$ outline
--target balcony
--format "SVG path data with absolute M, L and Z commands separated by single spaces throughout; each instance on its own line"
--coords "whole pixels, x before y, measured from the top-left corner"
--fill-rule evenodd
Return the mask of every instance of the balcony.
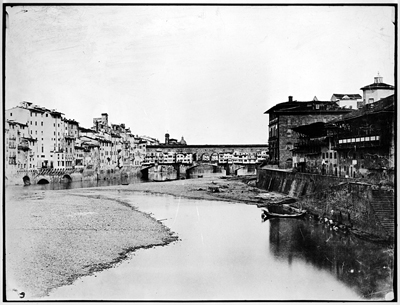
M 327 142 L 323 139 L 317 139 L 309 140 L 301 139 L 298 143 L 294 143 L 293 152 L 299 153 L 310 154 L 316 154 L 321 153 L 321 148 L 327 146 Z

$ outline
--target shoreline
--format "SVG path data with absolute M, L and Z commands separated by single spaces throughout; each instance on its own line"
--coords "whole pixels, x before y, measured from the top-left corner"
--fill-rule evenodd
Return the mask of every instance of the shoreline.
M 80 188 L 59 190 L 36 190 L 22 187 L 15 193 L 6 190 L 6 268 L 7 282 L 6 291 L 8 300 L 18 300 L 20 291 L 25 293 L 25 298 L 20 300 L 39 300 L 58 287 L 71 284 L 78 279 L 115 266 L 127 258 L 128 254 L 140 249 L 165 246 L 172 242 L 178 241 L 179 237 L 160 221 L 150 215 L 140 211 L 118 197 L 119 192 L 137 192 L 172 196 L 200 200 L 224 201 L 256 205 L 259 200 L 254 196 L 266 192 L 244 183 L 240 180 L 220 179 L 220 177 L 130 184 L 101 187 Z M 211 193 L 208 187 L 218 187 L 221 192 Z M 283 197 L 281 194 L 270 195 L 271 199 Z
M 87 189 L 71 189 L 73 190 L 27 192 L 13 196 L 6 203 L 6 274 L 7 278 L 6 293 L 7 300 L 19 300 L 19 292 L 25 292 L 24 300 L 39 300 L 58 287 L 69 285 L 78 279 L 112 267 L 128 257 L 128 254 L 140 249 L 166 245 L 179 239 L 177 235 L 162 223 L 149 215 L 138 210 L 117 198 L 107 198 L 103 196 L 98 196 L 98 191 Z
M 254 205 L 264 202 L 276 202 L 288 197 L 283 194 L 269 192 L 255 187 L 254 178 L 250 177 L 212 177 L 162 182 L 149 182 L 132 184 L 45 191 L 22 189 L 21 194 L 14 195 L 6 193 L 6 224 L 7 300 L 19 300 L 18 293 L 22 291 L 26 293 L 25 300 L 39 300 L 58 287 L 72 284 L 81 277 L 88 276 L 116 266 L 136 250 L 164 246 L 179 240 L 179 236 L 152 215 L 142 212 L 120 197 L 121 193 L 137 193 L 171 196 L 199 200 L 221 201 Z

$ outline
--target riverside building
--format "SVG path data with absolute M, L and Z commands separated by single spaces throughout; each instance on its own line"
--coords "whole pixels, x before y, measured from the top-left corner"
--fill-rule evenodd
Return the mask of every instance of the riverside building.
M 101 117 L 93 119 L 94 126 L 90 129 L 79 126 L 77 121 L 65 118 L 63 113 L 56 110 L 43 107 L 24 101 L 19 106 L 6 110 L 5 115 L 6 122 L 5 127 L 5 149 L 6 173 L 15 172 L 19 170 L 36 170 L 43 169 L 66 170 L 82 170 L 86 168 L 100 170 L 136 166 L 140 166 L 146 155 L 146 146 L 151 143 L 159 143 L 155 138 L 134 136 L 124 124 L 113 124 L 109 125 L 107 113 L 103 113 Z

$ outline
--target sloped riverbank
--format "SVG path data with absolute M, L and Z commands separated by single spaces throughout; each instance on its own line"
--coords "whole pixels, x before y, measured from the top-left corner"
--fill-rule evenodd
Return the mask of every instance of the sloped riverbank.
M 24 298 L 29 299 L 44 296 L 51 290 L 57 287 L 70 284 L 76 279 L 113 266 L 125 258 L 128 253 L 140 248 L 147 248 L 159 245 L 165 245 L 178 239 L 175 235 L 164 225 L 148 215 L 135 210 L 123 202 L 108 199 L 89 189 L 74 189 L 76 190 L 23 192 L 18 194 L 7 194 L 6 207 L 6 257 L 7 299 L 18 299 L 21 292 L 25 293 Z

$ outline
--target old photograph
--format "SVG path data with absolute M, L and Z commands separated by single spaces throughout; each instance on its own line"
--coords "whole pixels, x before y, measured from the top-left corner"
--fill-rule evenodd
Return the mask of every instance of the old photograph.
M 119 3 L 20 3 L 4 2 L 3 7 L 3 253 L 4 271 L 3 301 L 153 301 L 232 301 L 299 302 L 397 301 L 397 219 L 396 214 L 397 72 L 397 6 L 394 2 L 341 4 L 291 3 Z

